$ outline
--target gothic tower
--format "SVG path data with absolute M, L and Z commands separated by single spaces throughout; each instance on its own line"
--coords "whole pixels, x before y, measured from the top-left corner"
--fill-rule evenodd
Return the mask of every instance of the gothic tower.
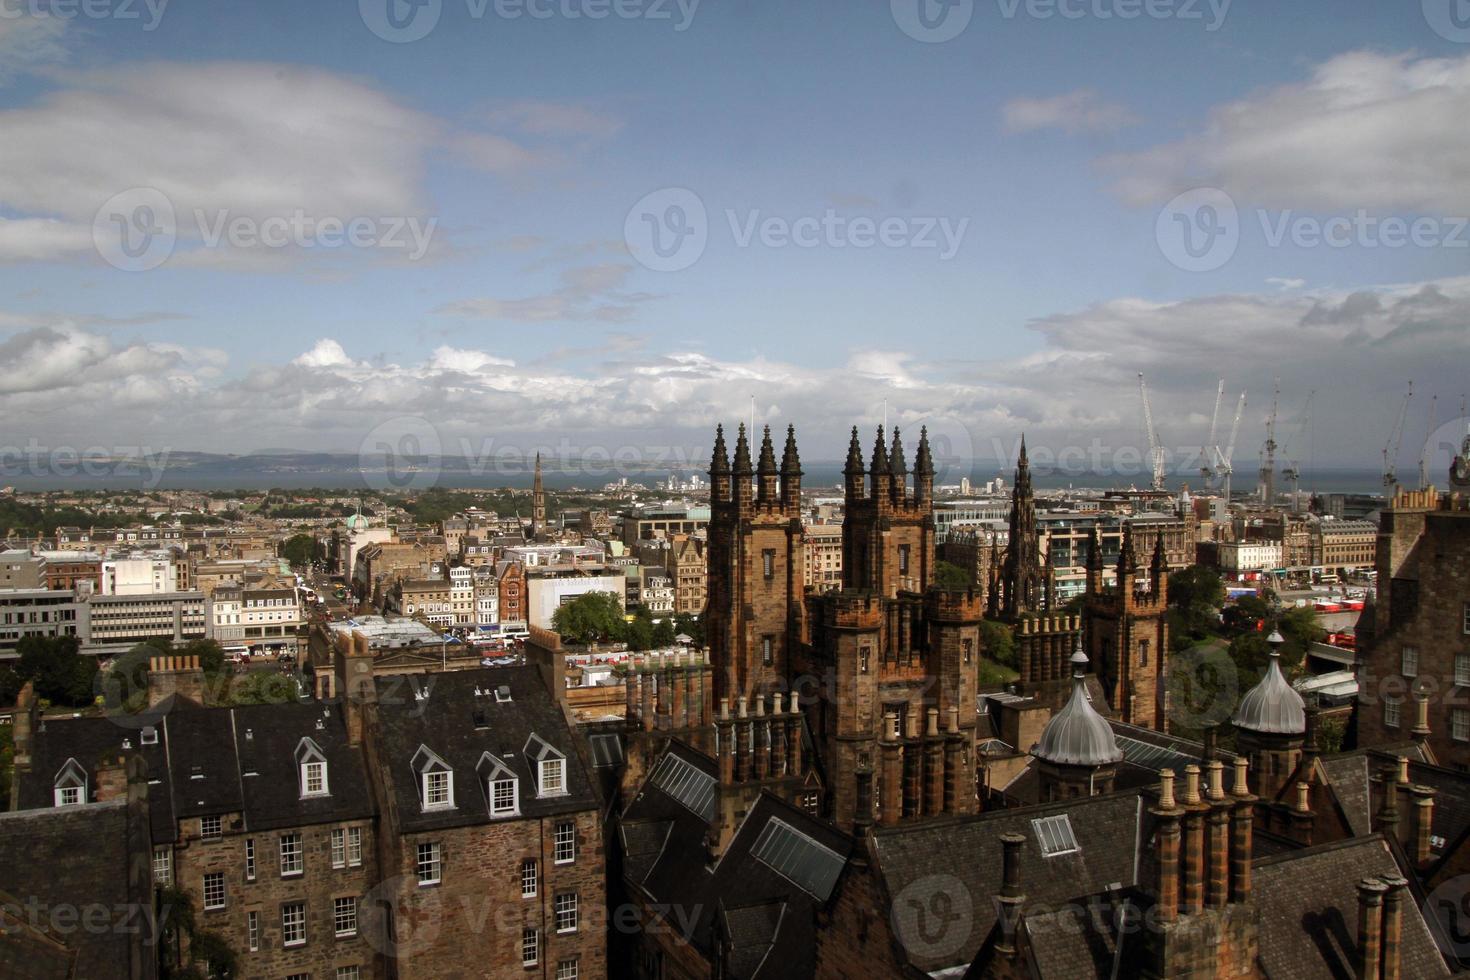
M 1009 537 L 1001 575 L 1002 598 L 999 604 L 1001 615 L 1005 620 L 1013 622 L 1023 613 L 1040 611 L 1046 604 L 1047 582 L 1041 558 L 1035 505 L 1025 441 L 1023 435 L 1020 448 L 1012 493 L 1012 505 L 1009 524 Z
M 1117 584 L 1110 590 L 1103 586 L 1100 550 L 1095 530 L 1090 537 L 1086 596 L 1084 602 L 1084 626 L 1088 652 L 1113 709 L 1122 722 L 1167 731 L 1167 706 L 1165 692 L 1168 645 L 1167 591 L 1168 567 L 1162 534 L 1156 541 L 1147 578 L 1140 576 L 1131 529 L 1125 526 L 1122 546 L 1117 565 Z
M 539 451 L 536 455 L 533 482 L 531 536 L 533 540 L 543 540 L 547 533 L 545 497 L 542 477 L 541 458 Z

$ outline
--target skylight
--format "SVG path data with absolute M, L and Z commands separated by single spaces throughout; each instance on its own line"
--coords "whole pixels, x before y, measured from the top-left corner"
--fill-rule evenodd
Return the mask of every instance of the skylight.
M 772 818 L 763 829 L 752 850 L 752 856 L 823 902 L 829 897 L 845 862 L 840 855 L 780 820 Z
M 1060 814 L 1031 820 L 1032 825 L 1044 857 L 1050 857 L 1077 852 L 1081 849 L 1077 842 L 1067 814 Z

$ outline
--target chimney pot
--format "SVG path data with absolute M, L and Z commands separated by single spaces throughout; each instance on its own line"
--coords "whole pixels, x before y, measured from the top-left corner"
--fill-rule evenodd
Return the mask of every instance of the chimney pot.
M 1244 797 L 1249 795 L 1247 776 L 1248 763 L 1244 756 L 1236 756 L 1234 760 L 1234 770 L 1235 776 L 1232 794 L 1238 797 Z
M 1020 870 L 1019 866 L 1020 854 L 1026 840 L 1024 835 L 1017 833 L 1007 833 L 1000 836 L 1003 849 L 1003 880 L 1002 895 L 1009 897 L 1016 897 L 1020 895 Z
M 1187 805 L 1197 805 L 1200 801 L 1199 791 L 1200 785 L 1200 767 L 1195 764 L 1188 764 L 1185 769 L 1186 782 L 1183 802 Z
M 730 716 L 730 702 L 728 696 L 720 699 L 719 704 L 720 716 L 722 720 L 729 720 Z
M 1211 759 L 1208 763 L 1209 791 L 1209 798 L 1213 801 L 1224 800 L 1223 763 L 1218 759 Z
M 1401 784 L 1408 784 L 1410 780 L 1409 777 L 1409 758 L 1401 755 L 1398 759 L 1398 768 L 1397 781 Z
M 1174 794 L 1175 773 L 1170 769 L 1163 769 L 1160 774 L 1160 808 L 1165 809 L 1172 809 L 1176 806 Z
M 784 712 L 784 693 L 777 692 L 773 695 L 774 701 L 773 713 L 778 716 Z
M 938 725 L 938 709 L 934 708 L 930 708 L 927 712 L 927 730 L 926 734 L 929 736 L 936 736 L 939 734 Z
M 737 714 L 739 718 L 748 718 L 748 706 L 746 696 L 742 695 L 737 697 Z
M 1310 812 L 1309 803 L 1309 794 L 1310 788 L 1308 782 L 1302 781 L 1297 783 L 1296 790 L 1296 812 L 1304 814 Z
M 947 731 L 951 734 L 958 734 L 960 730 L 959 727 L 959 709 L 955 706 L 950 706 L 947 710 Z

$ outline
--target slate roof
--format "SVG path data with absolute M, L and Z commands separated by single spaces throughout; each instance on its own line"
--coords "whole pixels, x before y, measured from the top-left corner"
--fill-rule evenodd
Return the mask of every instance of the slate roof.
M 561 707 L 546 688 L 535 666 L 489 668 L 427 675 L 408 685 L 393 677 L 378 677 L 378 715 L 388 792 L 395 796 L 402 831 L 409 833 L 492 822 L 478 767 L 486 751 L 504 763 L 519 779 L 519 812 L 522 817 L 538 817 L 598 808 L 598 797 L 594 782 L 575 747 L 573 737 Z M 432 752 L 453 770 L 454 806 L 426 811 L 421 805 L 419 775 L 412 762 L 422 746 Z M 539 749 L 532 736 L 547 744 L 564 759 L 565 795 L 537 797 L 538 774 L 532 756 Z M 507 687 L 511 699 L 500 701 L 496 689 Z M 427 693 L 421 701 L 417 692 Z
M 1365 877 L 1403 874 L 1387 843 L 1379 835 L 1324 845 L 1255 862 L 1252 890 L 1260 910 L 1260 961 L 1268 977 L 1333 978 L 1352 975 L 1352 953 L 1357 943 L 1357 883 Z M 1403 901 L 1401 975 L 1418 979 L 1450 975 L 1412 893 Z

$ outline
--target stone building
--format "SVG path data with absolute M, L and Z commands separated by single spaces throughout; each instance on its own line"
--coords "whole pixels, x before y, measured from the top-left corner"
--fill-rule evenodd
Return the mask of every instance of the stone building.
M 1101 681 L 1109 703 L 1122 721 L 1142 727 L 1167 730 L 1166 664 L 1169 651 L 1167 589 L 1169 570 L 1163 536 L 1157 536 L 1146 576 L 1142 574 L 1134 551 L 1132 535 L 1125 527 L 1123 545 L 1118 559 L 1115 586 L 1104 586 L 1101 552 L 1094 542 L 1088 562 L 1087 591 L 1083 607 L 1084 633 L 1087 653 Z

